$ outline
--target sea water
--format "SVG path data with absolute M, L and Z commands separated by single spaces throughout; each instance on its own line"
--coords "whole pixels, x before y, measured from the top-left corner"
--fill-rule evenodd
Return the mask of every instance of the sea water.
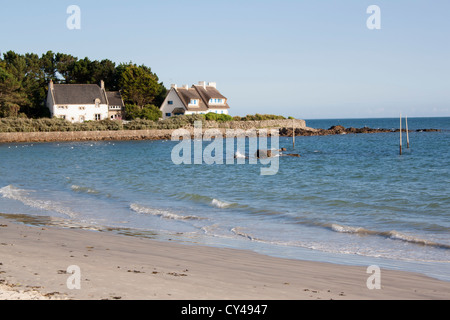
M 252 250 L 260 253 L 279 257 L 356 265 L 376 265 L 386 268 L 413 271 L 450 281 L 450 118 L 410 118 L 409 123 L 411 147 L 407 150 L 405 134 L 403 155 L 399 155 L 399 133 L 353 134 L 327 136 L 297 137 L 294 151 L 291 138 L 281 137 L 279 143 L 291 153 L 299 153 L 301 158 L 279 157 L 279 172 L 272 176 L 260 176 L 261 164 L 225 165 L 174 165 L 171 159 L 171 152 L 178 142 L 167 141 L 89 142 L 0 144 L 0 212 L 5 216 L 30 224 L 44 224 L 107 231 L 168 241 Z M 334 125 L 349 127 L 399 128 L 399 119 L 336 119 L 332 120 L 307 120 L 307 126 L 326 129 Z M 414 130 L 439 128 L 440 132 L 418 132 Z

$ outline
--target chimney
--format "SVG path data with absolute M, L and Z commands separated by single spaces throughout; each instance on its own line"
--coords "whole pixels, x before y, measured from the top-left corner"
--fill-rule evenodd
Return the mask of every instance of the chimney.
M 189 87 L 186 83 L 184 86 L 183 84 L 183 88 L 187 90 L 189 89 Z
M 101 79 L 100 84 L 101 89 L 105 90 L 105 87 L 103 79 L 102 81 Z
M 171 88 L 175 88 L 173 89 L 177 90 L 177 85 L 175 84 L 171 84 Z
M 216 88 L 216 82 L 209 82 L 208 85 L 209 86 Z
M 206 82 L 204 81 L 199 81 L 198 85 L 201 86 L 203 86 L 204 89 L 206 89 Z
M 53 82 L 54 81 L 50 80 L 49 85 L 49 90 L 53 90 L 54 88 Z

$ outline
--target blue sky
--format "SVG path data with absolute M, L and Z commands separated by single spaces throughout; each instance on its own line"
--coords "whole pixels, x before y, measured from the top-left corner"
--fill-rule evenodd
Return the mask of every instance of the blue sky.
M 222 1 L 176 0 L 166 1 L 102 1 L 61 0 L 33 1 L 14 0 L 0 3 L 0 51 L 33 52 L 41 54 L 49 50 L 71 54 L 80 58 L 109 59 L 117 63 L 130 61 L 151 67 L 168 88 L 171 83 L 191 85 L 200 81 L 217 82 L 218 89 L 228 97 L 232 115 L 262 113 L 279 114 L 307 119 L 328 118 L 396 117 L 401 113 L 410 116 L 450 116 L 450 0 L 425 1 L 383 0 L 332 0 Z M 73 4 L 81 8 L 81 30 L 70 30 L 66 27 L 67 7 Z M 381 10 L 381 30 L 368 30 L 366 22 L 370 15 L 365 12 L 369 5 L 378 5 Z

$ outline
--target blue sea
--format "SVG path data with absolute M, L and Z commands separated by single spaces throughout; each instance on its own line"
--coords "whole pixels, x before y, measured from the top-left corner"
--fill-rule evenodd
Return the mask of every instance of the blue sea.
M 203 245 L 251 250 L 262 254 L 286 258 L 365 266 L 376 265 L 385 268 L 418 272 L 450 282 L 450 118 L 409 118 L 409 130 L 435 128 L 441 132 L 410 132 L 410 149 L 406 148 L 405 133 L 403 154 L 399 155 L 399 133 L 356 134 L 304 137 L 296 137 L 295 151 L 292 147 L 292 138 L 280 137 L 279 146 L 287 148 L 289 153 L 299 153 L 301 157 L 280 157 L 278 174 L 265 176 L 260 174 L 261 164 L 174 164 L 170 154 L 178 142 L 169 141 L 89 142 L 0 144 L 0 212 L 5 216 L 27 224 L 50 225 L 124 234 L 192 245 Z M 394 129 L 399 127 L 399 119 L 334 119 L 330 120 L 307 120 L 307 126 L 326 129 L 334 125 Z

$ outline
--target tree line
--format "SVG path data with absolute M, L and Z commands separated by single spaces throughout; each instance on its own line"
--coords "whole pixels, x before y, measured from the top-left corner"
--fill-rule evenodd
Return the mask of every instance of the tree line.
M 21 117 L 36 118 L 49 117 L 50 113 L 45 104 L 49 81 L 62 84 L 99 84 L 103 79 L 106 91 L 120 91 L 125 104 L 125 110 L 129 119 L 139 118 L 155 120 L 160 117 L 159 105 L 161 105 L 167 93 L 167 90 L 156 74 L 152 72 L 150 68 L 144 65 L 136 65 L 131 62 L 117 64 L 107 59 L 99 61 L 86 58 L 80 59 L 69 54 L 48 52 L 40 56 L 34 53 L 19 54 L 13 51 L 9 51 L 0 56 L 0 117 Z

